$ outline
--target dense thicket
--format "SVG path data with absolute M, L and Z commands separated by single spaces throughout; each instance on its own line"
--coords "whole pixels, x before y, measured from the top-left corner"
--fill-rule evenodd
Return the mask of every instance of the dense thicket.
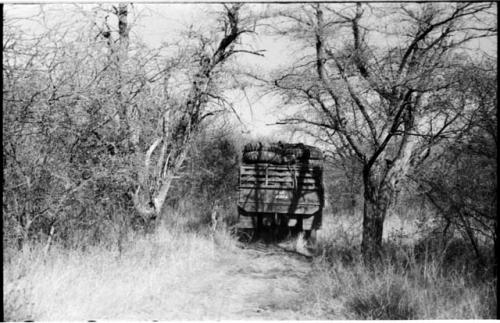
M 21 247 L 24 242 L 35 239 L 45 241 L 58 240 L 70 246 L 120 242 L 130 228 L 146 226 L 155 222 L 155 217 L 145 216 L 134 199 L 140 194 L 146 197 L 146 207 L 161 207 L 163 202 L 153 205 L 160 190 L 167 195 L 166 182 L 179 177 L 179 190 L 190 194 L 171 195 L 169 199 L 193 199 L 194 204 L 221 199 L 233 182 L 229 168 L 234 166 L 235 150 L 223 132 L 206 129 L 202 122 L 223 114 L 225 110 L 223 88 L 226 73 L 223 66 L 238 47 L 231 45 L 238 35 L 247 32 L 240 23 L 246 18 L 238 16 L 239 5 L 225 7 L 217 14 L 220 33 L 191 29 L 182 43 L 151 48 L 132 36 L 131 13 L 126 5 L 86 7 L 82 10 L 68 5 L 58 8 L 74 15 L 74 20 L 61 19 L 60 13 L 56 12 L 57 21 L 51 21 L 50 9 L 25 20 L 10 19 L 8 7 L 6 11 L 4 36 L 3 155 L 4 176 L 3 215 L 5 240 Z M 159 138 L 161 150 L 152 151 Z M 210 178 L 203 174 L 203 169 L 213 173 Z M 155 166 L 149 172 L 145 162 Z
M 189 160 L 187 161 L 181 177 L 173 188 L 170 196 L 167 202 L 171 207 L 178 208 L 188 213 L 195 213 L 195 217 L 199 218 L 200 223 L 207 224 L 211 221 L 211 213 L 216 210 L 222 221 L 233 223 L 237 217 L 236 205 L 238 178 L 238 168 L 241 157 L 241 145 L 242 139 L 229 129 L 220 128 L 218 129 L 205 129 L 202 135 L 195 142 L 191 151 Z
M 439 216 L 443 238 L 448 239 L 456 230 L 469 242 L 471 247 L 482 262 L 484 257 L 480 248 L 485 246 L 492 248 L 497 239 L 496 228 L 498 173 L 497 172 L 497 121 L 496 108 L 497 104 L 496 93 L 497 77 L 492 62 L 485 61 L 480 68 L 476 66 L 467 66 L 456 71 L 461 80 L 457 90 L 466 94 L 468 102 L 475 105 L 476 109 L 471 109 L 462 113 L 456 136 L 444 140 L 429 156 L 415 173 L 409 176 L 412 182 L 418 184 L 417 194 L 419 194 L 433 206 Z M 487 253 L 492 254 L 492 250 L 488 249 Z

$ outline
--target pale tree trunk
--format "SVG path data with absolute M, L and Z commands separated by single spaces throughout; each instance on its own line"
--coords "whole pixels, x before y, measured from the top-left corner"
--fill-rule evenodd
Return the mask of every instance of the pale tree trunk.
M 129 137 L 127 139 L 134 149 L 137 149 L 141 130 L 137 112 L 138 106 L 127 103 L 126 96 L 127 96 L 125 82 L 123 75 L 123 69 L 128 59 L 128 54 L 130 39 L 129 35 L 130 31 L 130 27 L 128 23 L 128 8 L 126 3 L 120 3 L 118 7 L 118 21 L 119 43 L 119 52 L 118 56 L 120 68 L 120 88 L 119 92 L 121 117 L 124 118 L 122 123 L 123 125 L 123 129 Z
M 208 101 L 209 87 L 213 70 L 219 65 L 223 64 L 226 59 L 233 54 L 239 52 L 233 47 L 241 34 L 251 30 L 240 29 L 238 12 L 242 4 L 237 4 L 230 6 L 225 6 L 227 12 L 224 36 L 213 54 L 207 53 L 200 55 L 200 65 L 187 96 L 184 100 L 171 115 L 165 114 L 163 118 L 163 124 L 161 138 L 156 139 L 147 151 L 143 168 L 139 175 L 139 184 L 133 197 L 133 201 L 136 209 L 144 218 L 160 218 L 162 208 L 164 204 L 173 181 L 185 161 L 191 141 L 197 134 L 201 122 L 208 114 L 205 110 Z M 153 152 L 159 149 L 154 168 L 151 167 Z M 166 75 L 165 85 L 169 76 Z
M 136 126 L 137 122 L 131 113 L 133 108 L 127 101 L 127 89 L 124 74 L 126 70 L 126 64 L 128 59 L 129 39 L 128 8 L 126 3 L 119 3 L 118 8 L 114 7 L 118 20 L 118 44 L 115 56 L 117 79 L 117 92 L 116 90 L 118 105 L 119 127 L 119 134 L 124 145 L 123 150 L 128 152 L 130 149 L 137 150 L 138 136 L 136 139 Z M 122 254 L 124 241 L 126 238 L 128 224 L 124 214 L 120 214 L 117 246 L 119 254 Z
M 166 136 L 158 139 L 151 145 L 146 154 L 145 159 L 145 163 L 142 169 L 139 173 L 139 185 L 133 197 L 133 201 L 137 211 L 147 221 L 153 218 L 160 219 L 161 212 L 172 183 L 185 160 L 188 150 L 187 144 L 179 150 L 168 150 L 168 140 Z M 159 155 L 158 160 L 155 165 L 151 172 L 151 157 L 154 151 L 157 150 L 160 144 L 162 144 Z M 146 192 L 140 194 L 141 189 Z
M 148 150 L 145 157 L 145 163 L 139 177 L 139 185 L 133 197 L 134 204 L 139 213 L 144 217 L 146 221 L 151 218 L 160 219 L 161 211 L 168 195 L 172 182 L 182 166 L 187 156 L 191 140 L 196 133 L 198 126 L 200 115 L 206 102 L 206 96 L 210 72 L 213 67 L 208 59 L 202 63 L 200 70 L 195 77 L 195 81 L 183 106 L 185 113 L 181 116 L 179 120 L 168 120 L 170 116 L 165 113 L 163 122 L 162 137 L 155 140 Z M 158 159 L 151 173 L 151 159 L 153 152 L 157 150 L 161 143 Z M 146 196 L 141 199 L 140 194 L 141 187 L 146 191 Z M 169 121 L 174 123 L 171 130 L 169 126 Z
M 116 63 L 118 82 L 118 88 L 117 93 L 119 109 L 118 113 L 120 120 L 120 132 L 124 137 L 126 147 L 130 145 L 135 149 L 137 148 L 139 141 L 140 129 L 135 106 L 128 103 L 126 99 L 127 95 L 127 89 L 125 84 L 124 69 L 128 60 L 129 38 L 129 34 L 130 28 L 128 22 L 128 8 L 126 3 L 120 3 L 116 11 L 118 22 L 118 32 L 119 36 L 118 43 L 118 47 L 116 55 Z
M 114 12 L 118 20 L 118 39 L 113 40 L 111 30 L 106 23 L 107 30 L 105 32 L 109 49 L 109 56 L 113 74 L 111 87 L 113 87 L 116 95 L 115 118 L 119 135 L 123 141 L 126 151 L 131 145 L 136 151 L 139 141 L 140 131 L 140 127 L 138 118 L 137 107 L 127 102 L 126 69 L 130 39 L 129 40 L 130 27 L 128 21 L 128 5 L 125 3 L 120 3 L 117 8 L 113 6 Z

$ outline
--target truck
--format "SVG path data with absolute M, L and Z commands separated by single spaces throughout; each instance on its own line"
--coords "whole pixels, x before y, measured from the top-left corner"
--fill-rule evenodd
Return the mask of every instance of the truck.
M 239 169 L 238 202 L 238 217 L 237 228 L 251 240 L 256 238 L 263 228 L 276 228 L 274 232 L 303 233 L 306 240 L 314 242 L 317 230 L 321 228 L 324 203 L 323 172 L 323 154 L 318 148 L 300 143 L 296 144 L 278 142 L 265 144 L 259 142 L 246 144 L 243 150 L 242 162 Z

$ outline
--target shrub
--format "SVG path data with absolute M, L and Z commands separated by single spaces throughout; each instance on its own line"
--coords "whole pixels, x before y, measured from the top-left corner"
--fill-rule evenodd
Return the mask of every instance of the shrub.
M 418 239 L 395 239 L 392 233 L 384 244 L 380 263 L 368 267 L 363 263 L 358 246 L 359 242 L 360 216 L 356 218 L 342 215 L 330 222 L 326 221 L 323 229 L 318 236 L 318 247 L 317 256 L 307 282 L 303 310 L 320 319 L 485 319 L 494 317 L 497 301 L 495 293 L 496 278 L 491 269 L 494 262 L 492 254 L 488 266 L 481 267 L 475 254 L 466 241 L 457 237 L 443 244 L 439 235 L 431 234 L 422 236 Z M 396 235 L 404 234 L 397 231 Z
M 416 314 L 415 304 L 412 304 L 410 292 L 406 282 L 400 277 L 389 277 L 381 282 L 374 279 L 372 284 L 359 289 L 359 291 L 350 296 L 346 306 L 355 314 L 358 319 L 369 319 L 392 320 L 414 319 Z

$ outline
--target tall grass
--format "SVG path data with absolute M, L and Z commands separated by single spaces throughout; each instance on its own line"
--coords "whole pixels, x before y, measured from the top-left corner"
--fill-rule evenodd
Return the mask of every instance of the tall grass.
M 182 224 L 172 224 L 168 226 L 163 225 L 153 233 L 148 235 L 138 235 L 130 234 L 121 254 L 116 248 L 107 248 L 97 246 L 84 250 L 70 250 L 55 246 L 45 255 L 42 246 L 34 244 L 25 246 L 23 251 L 14 253 L 4 249 L 6 260 L 4 267 L 4 315 L 6 320 L 48 320 L 117 319 L 121 320 L 168 319 L 199 319 L 210 313 L 212 319 L 221 304 L 214 304 L 203 291 L 211 291 L 212 296 L 217 293 L 215 265 L 224 257 L 231 257 L 231 251 L 235 247 L 233 238 L 224 230 L 211 233 L 207 230 L 185 230 Z
M 326 223 L 324 232 L 319 236 L 318 242 L 319 248 L 306 292 L 308 301 L 304 304 L 303 309 L 315 317 L 325 319 L 475 319 L 495 318 L 496 313 L 496 278 L 490 267 L 481 267 L 475 258 L 473 253 L 463 241 L 456 239 L 443 246 L 439 247 L 435 238 L 431 236 L 424 236 L 416 241 L 408 241 L 408 236 L 403 228 L 396 230 L 397 234 L 391 233 L 385 235 L 383 260 L 371 268 L 364 265 L 357 246 L 360 239 L 360 215 L 356 217 L 337 216 L 334 223 Z
M 265 281 L 235 279 L 231 273 L 252 265 L 253 260 L 237 248 L 235 239 L 224 226 L 214 232 L 210 230 L 206 219 L 185 209 L 182 214 L 169 210 L 167 219 L 154 232 L 147 234 L 128 233 L 120 252 L 116 244 L 104 244 L 76 250 L 55 245 L 45 254 L 43 245 L 26 244 L 22 250 L 4 249 L 4 315 L 7 320 L 70 320 L 107 319 L 132 320 L 221 319 L 227 317 L 229 298 L 238 298 L 234 291 L 253 287 L 244 284 L 273 284 L 267 277 Z M 303 282 L 303 290 L 282 306 L 299 319 L 470 319 L 493 318 L 496 312 L 496 278 L 490 267 L 479 264 L 466 244 L 458 238 L 447 242 L 428 234 L 415 234 L 413 224 L 390 219 L 385 237 L 382 261 L 368 269 L 362 261 L 359 248 L 361 237 L 361 218 L 359 214 L 325 217 L 323 229 L 318 233 L 318 248 L 309 273 L 298 276 Z M 292 275 L 294 268 L 281 268 L 286 263 L 269 258 L 273 268 L 279 267 Z M 275 279 L 288 279 L 277 275 Z M 255 295 L 256 299 L 266 295 Z

